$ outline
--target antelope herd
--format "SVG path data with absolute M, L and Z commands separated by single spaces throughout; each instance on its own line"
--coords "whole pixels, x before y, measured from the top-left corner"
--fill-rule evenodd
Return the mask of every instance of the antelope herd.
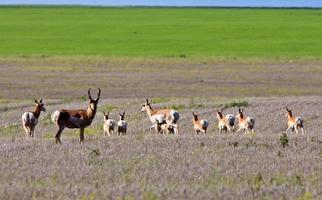
M 55 136 L 56 143 L 61 144 L 60 136 L 65 128 L 76 129 L 80 129 L 80 143 L 84 143 L 84 131 L 86 127 L 90 126 L 97 112 L 97 105 L 100 99 L 101 89 L 98 88 L 97 98 L 93 99 L 91 95 L 91 89 L 88 89 L 88 96 L 89 102 L 87 109 L 69 110 L 63 109 L 54 111 L 51 117 L 52 121 L 57 125 L 58 130 Z M 150 127 L 150 132 L 155 129 L 156 134 L 179 134 L 179 128 L 178 124 L 179 118 L 179 112 L 173 109 L 152 109 L 151 100 L 147 99 L 142 106 L 141 111 L 142 112 L 146 111 L 149 118 L 152 124 Z M 215 111 L 218 122 L 218 132 L 221 134 L 228 131 L 230 133 L 235 131 L 235 126 L 236 120 L 238 126 L 237 133 L 242 131 L 246 134 L 251 132 L 254 133 L 255 122 L 255 118 L 250 116 L 246 117 L 243 112 L 243 108 L 239 108 L 236 117 L 232 114 L 223 115 L 223 109 Z M 33 137 L 34 135 L 35 128 L 38 122 L 38 119 L 42 111 L 46 112 L 42 98 L 38 101 L 35 99 L 36 107 L 34 112 L 25 112 L 22 116 L 22 124 L 27 136 Z M 119 114 L 119 121 L 117 122 L 109 117 L 110 112 L 104 113 L 104 121 L 103 128 L 105 136 L 111 136 L 114 132 L 115 127 L 117 126 L 118 135 L 126 135 L 128 123 L 125 119 L 125 112 Z M 285 132 L 290 131 L 298 133 L 298 129 L 301 129 L 302 134 L 304 134 L 304 120 L 300 117 L 294 117 L 291 110 L 286 107 L 286 114 L 288 127 Z M 192 115 L 192 123 L 194 131 L 196 135 L 201 132 L 206 134 L 209 123 L 206 119 L 199 119 L 198 115 L 193 110 Z

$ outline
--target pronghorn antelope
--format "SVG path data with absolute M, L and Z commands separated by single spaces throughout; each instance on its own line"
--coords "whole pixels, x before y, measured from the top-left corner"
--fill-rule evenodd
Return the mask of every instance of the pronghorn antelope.
M 119 113 L 120 120 L 117 122 L 118 128 L 118 132 L 119 136 L 121 134 L 125 135 L 127 132 L 127 127 L 128 123 L 124 120 L 125 116 L 125 112 L 121 113 Z
M 45 112 L 46 110 L 43 103 L 42 104 L 42 99 L 38 100 L 40 101 L 35 100 L 36 106 L 36 108 L 34 112 L 25 112 L 22 116 L 22 121 L 23 127 L 28 137 L 28 135 L 33 138 L 34 134 L 34 131 L 36 126 L 38 122 L 38 119 L 40 115 L 41 111 L 43 111 Z
M 243 113 L 243 109 L 239 108 L 239 112 L 236 117 L 238 120 L 239 130 L 238 128 L 237 133 L 241 131 L 242 130 L 244 130 L 246 134 L 251 131 L 252 131 L 253 134 L 254 132 L 255 119 L 252 117 L 245 117 Z
M 60 138 L 61 134 L 65 128 L 76 129 L 74 128 L 80 129 L 80 143 L 84 143 L 84 129 L 89 126 L 90 126 L 95 116 L 97 108 L 98 100 L 99 102 L 101 91 L 99 87 L 97 97 L 96 99 L 92 99 L 90 91 L 92 90 L 89 87 L 88 92 L 89 104 L 86 110 L 85 109 L 73 110 L 66 110 L 64 109 L 55 111 L 52 116 L 52 121 L 58 125 L 59 129 L 56 134 L 55 138 L 57 143 L 61 144 L 61 142 Z
M 304 133 L 304 120 L 300 117 L 293 117 L 292 112 L 291 110 L 286 107 L 286 110 L 287 112 L 286 116 L 288 120 L 288 127 L 286 131 L 287 132 L 291 129 L 293 133 L 295 129 L 295 131 L 298 135 L 298 128 L 301 128 L 302 136 Z
M 104 125 L 103 123 L 104 136 L 107 136 L 105 135 L 109 136 L 114 133 L 114 128 L 116 124 L 115 120 L 109 118 L 109 112 L 105 113 L 106 112 L 103 112 L 104 116 Z
M 197 114 L 196 115 L 193 111 L 192 113 L 193 117 L 192 121 L 194 128 L 195 133 L 196 135 L 200 133 L 198 132 L 203 132 L 205 134 L 207 133 L 207 129 L 209 124 L 207 120 L 203 119 L 199 120 Z
M 219 133 L 220 135 L 222 132 L 223 131 L 227 132 L 227 129 L 229 132 L 234 131 L 235 117 L 234 115 L 230 114 L 228 114 L 224 117 L 222 114 L 222 108 L 221 111 L 220 111 L 217 110 L 218 127 Z
M 147 113 L 151 122 L 155 125 L 158 122 L 155 120 L 158 120 L 160 124 L 161 123 L 165 122 L 170 125 L 174 127 L 174 130 L 175 134 L 178 134 L 178 126 L 179 114 L 176 110 L 170 109 L 158 109 L 154 110 L 151 106 L 151 102 L 147 98 L 146 101 L 142 106 L 141 112 L 145 111 L 145 109 Z
M 171 124 L 167 124 L 164 120 L 161 124 L 157 118 L 156 120 L 156 124 L 154 124 L 154 125 L 150 127 L 150 132 L 148 133 L 151 133 L 151 131 L 154 127 L 155 128 L 156 134 L 174 134 L 175 132 L 175 126 Z

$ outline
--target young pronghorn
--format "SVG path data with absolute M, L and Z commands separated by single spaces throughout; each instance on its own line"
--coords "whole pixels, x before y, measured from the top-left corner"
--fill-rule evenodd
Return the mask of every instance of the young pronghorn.
M 151 131 L 154 127 L 155 128 L 156 134 L 174 134 L 175 132 L 175 126 L 171 124 L 168 124 L 164 121 L 160 123 L 158 119 L 156 119 L 156 124 L 155 124 L 150 127 L 150 132 L 148 133 L 151 133 Z
M 231 134 L 231 131 L 234 131 L 235 117 L 234 115 L 230 114 L 228 114 L 224 117 L 222 114 L 222 108 L 221 111 L 220 111 L 217 110 L 218 127 L 219 133 L 220 135 L 222 132 L 223 131 L 227 132 L 227 129 Z
M 56 134 L 55 138 L 57 143 L 61 144 L 61 142 L 60 138 L 61 134 L 65 128 L 76 129 L 74 128 L 80 129 L 80 143 L 84 143 L 84 129 L 89 126 L 90 126 L 96 114 L 97 106 L 98 102 L 99 102 L 101 90 L 98 87 L 98 92 L 97 97 L 96 99 L 92 99 L 90 91 L 91 90 L 89 87 L 88 92 L 89 104 L 86 110 L 85 109 L 73 110 L 66 110 L 64 109 L 55 111 L 52 116 L 52 120 L 59 128 L 59 129 Z
M 38 100 L 40 101 L 35 100 L 36 106 L 36 108 L 34 112 L 25 112 L 22 116 L 22 121 L 23 127 L 28 137 L 28 135 L 33 138 L 34 134 L 35 128 L 38 122 L 38 118 L 39 118 L 41 111 L 43 111 L 45 112 L 46 110 L 43 103 L 42 104 L 42 99 Z
M 178 134 L 178 126 L 179 114 L 176 110 L 170 109 L 161 109 L 155 110 L 151 107 L 151 103 L 148 98 L 146 101 L 142 106 L 141 112 L 146 111 L 149 117 L 150 121 L 154 124 L 152 127 L 158 122 L 155 120 L 158 120 L 160 124 L 161 123 L 165 122 L 175 128 L 174 129 L 175 134 Z
M 125 112 L 121 113 L 119 113 L 120 120 L 119 120 L 117 124 L 118 126 L 118 132 L 119 136 L 121 134 L 125 135 L 127 132 L 127 127 L 128 123 L 124 120 L 125 118 Z
M 105 135 L 109 136 L 114 133 L 114 128 L 116 124 L 115 120 L 109 118 L 109 112 L 105 113 L 106 112 L 103 112 L 104 116 L 104 125 L 103 123 L 104 136 L 107 136 Z
M 250 130 L 253 134 L 254 132 L 255 119 L 252 117 L 245 117 L 243 113 L 243 109 L 239 108 L 239 112 L 236 117 L 238 120 L 239 130 L 238 128 L 237 133 L 241 131 L 242 130 L 244 130 L 246 135 Z
M 197 135 L 200 133 L 198 132 L 203 132 L 205 134 L 207 133 L 207 129 L 209 124 L 207 120 L 203 119 L 199 120 L 197 114 L 196 114 L 193 112 L 192 111 L 193 118 L 192 120 L 194 128 L 195 134 Z
M 301 128 L 302 135 L 304 135 L 304 120 L 300 117 L 293 117 L 292 112 L 291 110 L 286 107 L 287 114 L 286 115 L 286 116 L 288 120 L 287 125 L 288 123 L 288 127 L 286 131 L 287 132 L 291 129 L 292 131 L 293 133 L 295 129 L 295 131 L 298 135 L 298 128 Z

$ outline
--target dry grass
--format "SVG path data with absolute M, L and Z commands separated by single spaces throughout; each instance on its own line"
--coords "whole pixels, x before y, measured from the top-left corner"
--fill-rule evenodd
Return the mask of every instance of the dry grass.
M 321 185 L 322 179 L 321 161 L 322 157 L 321 116 L 322 101 L 320 96 L 276 97 L 266 97 L 280 95 L 319 95 L 321 91 L 320 85 L 321 63 L 317 62 L 278 63 L 258 62 L 253 63 L 233 62 L 212 62 L 198 63 L 194 61 L 180 60 L 164 61 L 120 60 L 116 59 L 80 62 L 76 60 L 27 59 L 14 61 L 9 59 L 0 61 L 1 81 L 2 90 L 0 96 L 0 199 L 175 199 L 320 199 L 322 195 Z M 63 145 L 55 145 L 53 137 L 58 128 L 50 122 L 50 114 L 57 109 L 85 108 L 87 104 L 86 91 L 89 87 L 102 87 L 102 99 L 99 103 L 98 112 L 91 126 L 85 130 L 85 145 L 79 145 L 78 140 L 79 135 L 77 130 L 64 130 L 62 139 Z M 180 111 L 180 136 L 165 136 L 147 135 L 150 122 L 146 113 L 139 112 L 145 97 L 152 97 L 153 106 L 175 108 Z M 232 134 L 218 135 L 216 128 L 215 109 L 224 108 L 223 114 L 238 112 L 237 106 L 246 106 L 244 114 L 256 117 L 255 135 Z M 20 123 L 21 114 L 25 111 L 33 109 L 33 98 L 43 97 L 48 113 L 42 113 L 33 139 L 26 138 Z M 102 136 L 103 111 L 111 111 L 112 118 L 117 119 L 118 112 L 126 111 L 126 119 L 129 123 L 128 135 L 120 137 L 114 136 L 107 138 Z M 306 136 L 299 136 L 288 134 L 287 139 L 280 136 L 286 130 L 285 106 L 292 108 L 295 115 L 300 115 L 305 119 Z M 192 109 L 210 122 L 209 135 L 194 136 L 191 118 Z M 262 97 L 245 97 L 250 94 Z
M 13 199 L 63 199 L 67 198 L 78 199 L 205 199 L 217 198 L 269 199 L 277 198 L 296 199 L 317 199 L 321 197 L 321 173 L 322 139 L 319 133 L 321 121 L 319 111 L 322 106 L 320 97 L 290 98 L 245 98 L 240 101 L 249 103 L 244 112 L 256 118 L 256 135 L 217 135 L 214 110 L 231 103 L 230 99 L 214 98 L 164 98 L 156 99 L 155 107 L 181 107 L 180 136 L 164 136 L 148 135 L 149 121 L 146 114 L 138 111 L 145 99 L 116 99 L 102 100 L 99 104 L 99 111 L 92 126 L 85 130 L 85 145 L 78 145 L 78 131 L 64 131 L 61 145 L 55 145 L 53 136 L 58 127 L 50 123 L 50 113 L 57 108 L 77 108 L 86 106 L 86 102 L 52 103 L 47 107 L 48 113 L 42 113 L 35 139 L 26 138 L 19 123 L 20 115 L 28 107 L 18 108 L 1 113 L 0 118 L 1 123 L 0 182 L 0 198 Z M 103 121 L 102 110 L 110 110 L 114 119 L 119 111 L 126 111 L 129 124 L 129 135 L 119 137 L 115 135 L 108 138 L 102 136 L 102 125 Z M 284 147 L 279 140 L 286 127 L 284 106 L 292 107 L 295 114 L 301 114 L 304 119 L 307 132 L 305 136 L 288 135 L 289 145 Z M 194 136 L 191 120 L 191 109 L 197 111 L 202 117 L 208 119 L 211 123 L 209 135 Z M 224 113 L 237 113 L 237 107 L 224 108 Z M 8 122 L 4 120 L 6 114 L 12 116 Z

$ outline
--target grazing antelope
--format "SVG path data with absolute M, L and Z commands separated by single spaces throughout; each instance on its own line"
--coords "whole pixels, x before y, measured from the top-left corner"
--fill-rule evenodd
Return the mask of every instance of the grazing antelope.
M 193 111 L 192 113 L 193 117 L 192 122 L 193 122 L 194 130 L 196 135 L 200 133 L 198 132 L 203 132 L 205 134 L 207 133 L 207 129 L 209 124 L 207 120 L 203 119 L 199 120 L 197 114 L 196 115 Z
M 84 143 L 84 129 L 89 126 L 90 126 L 95 116 L 97 108 L 97 105 L 99 101 L 101 92 L 100 88 L 98 88 L 98 92 L 97 97 L 96 99 L 92 99 L 91 94 L 91 90 L 89 87 L 88 92 L 89 104 L 86 110 L 85 109 L 73 110 L 66 110 L 64 109 L 55 111 L 52 116 L 52 121 L 58 125 L 59 129 L 56 134 L 55 138 L 56 142 L 57 143 L 61 144 L 61 142 L 60 138 L 61 134 L 65 128 L 75 129 L 80 129 L 80 143 Z
M 160 123 L 158 119 L 156 119 L 156 124 L 154 124 L 154 125 L 150 127 L 150 132 L 148 133 L 151 133 L 151 131 L 154 127 L 155 128 L 156 134 L 174 134 L 175 132 L 175 126 L 171 124 L 168 124 L 164 121 Z
M 34 112 L 25 112 L 22 116 L 22 121 L 23 127 L 28 137 L 28 135 L 33 138 L 34 134 L 34 131 L 36 126 L 38 122 L 38 119 L 40 115 L 41 111 L 43 111 L 45 112 L 46 110 L 43 103 L 42 104 L 42 99 L 38 100 L 40 101 L 34 100 L 36 104 L 36 108 Z
M 147 98 L 145 103 L 142 106 L 141 112 L 146 111 L 149 117 L 150 121 L 154 124 L 152 127 L 158 122 L 155 120 L 158 120 L 160 124 L 161 123 L 165 121 L 168 124 L 174 127 L 174 130 L 175 134 L 178 134 L 178 126 L 179 114 L 176 110 L 170 109 L 161 109 L 155 110 L 151 107 L 151 103 L 148 98 Z
M 109 119 L 109 112 L 105 113 L 106 112 L 103 112 L 104 116 L 104 123 L 103 128 L 104 132 L 104 136 L 107 136 L 105 135 L 109 136 L 114 133 L 114 128 L 116 124 L 115 120 L 111 119 Z
M 119 113 L 120 120 L 119 120 L 117 124 L 118 126 L 118 132 L 119 136 L 121 134 L 125 135 L 127 132 L 127 127 L 128 123 L 124 120 L 125 116 L 125 112 L 121 113 Z
M 241 131 L 242 130 L 244 130 L 246 134 L 251 131 L 252 131 L 253 134 L 254 132 L 255 119 L 252 117 L 245 117 L 243 113 L 243 109 L 239 108 L 239 112 L 236 117 L 238 120 L 239 130 L 238 128 L 237 133 Z
M 286 115 L 286 116 L 288 120 L 288 127 L 286 131 L 287 132 L 291 129 L 293 133 L 295 129 L 295 131 L 298 135 L 298 128 L 301 128 L 302 135 L 304 135 L 304 120 L 300 117 L 293 117 L 292 112 L 291 110 L 286 107 L 287 114 Z
M 220 111 L 217 110 L 218 127 L 219 133 L 220 135 L 222 132 L 223 131 L 227 132 L 227 129 L 231 134 L 231 131 L 234 131 L 235 117 L 234 115 L 230 114 L 228 114 L 224 117 L 222 114 L 222 108 L 221 111 Z

